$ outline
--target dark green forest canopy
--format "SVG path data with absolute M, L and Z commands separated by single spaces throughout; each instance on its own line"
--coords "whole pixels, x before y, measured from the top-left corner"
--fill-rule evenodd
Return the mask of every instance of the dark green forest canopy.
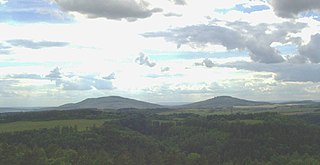
M 2 123 L 9 123 L 15 121 L 42 121 L 68 119 L 106 119 L 105 123 L 99 127 L 93 125 L 84 131 L 78 130 L 77 126 L 66 126 L 44 129 L 15 132 L 0 133 L 0 164 L 30 164 L 37 165 L 71 164 L 82 165 L 100 164 L 123 165 L 127 164 L 166 165 L 204 165 L 237 164 L 241 165 L 278 164 L 320 164 L 320 136 L 319 115 L 313 114 L 294 116 L 287 116 L 276 113 L 268 113 L 217 115 L 202 116 L 194 114 L 182 114 L 160 115 L 154 113 L 125 110 L 114 112 L 108 112 L 91 109 L 87 110 L 59 111 L 34 112 L 30 113 L 1 114 Z

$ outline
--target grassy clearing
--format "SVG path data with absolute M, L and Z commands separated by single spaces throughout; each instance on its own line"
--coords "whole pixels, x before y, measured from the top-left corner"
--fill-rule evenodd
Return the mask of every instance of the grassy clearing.
M 86 130 L 87 127 L 91 127 L 94 125 L 97 127 L 101 126 L 106 120 L 107 119 L 98 119 L 94 120 L 84 119 L 75 119 L 73 120 L 62 120 L 42 121 L 20 121 L 8 123 L 4 123 L 0 124 L 0 132 L 14 132 L 21 131 L 38 129 L 47 128 L 53 128 L 59 126 L 61 127 L 66 126 L 70 127 L 77 126 L 78 130 L 82 131 Z

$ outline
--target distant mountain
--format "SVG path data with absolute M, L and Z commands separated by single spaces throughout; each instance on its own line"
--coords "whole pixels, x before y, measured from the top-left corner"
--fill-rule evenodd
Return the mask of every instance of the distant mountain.
M 248 100 L 240 99 L 228 96 L 217 96 L 219 97 L 214 97 L 214 98 L 203 101 L 193 103 L 180 106 L 176 106 L 176 108 L 195 109 L 208 109 L 219 108 L 223 108 L 237 106 L 248 106 L 267 105 L 272 103 L 264 102 L 250 101 Z
M 60 109 L 66 110 L 73 109 L 95 108 L 100 109 L 122 109 L 126 108 L 145 109 L 152 109 L 163 108 L 162 106 L 155 104 L 150 103 L 122 97 L 116 96 L 108 96 L 110 97 L 90 98 L 89 98 L 77 103 L 72 103 L 63 105 L 58 107 Z

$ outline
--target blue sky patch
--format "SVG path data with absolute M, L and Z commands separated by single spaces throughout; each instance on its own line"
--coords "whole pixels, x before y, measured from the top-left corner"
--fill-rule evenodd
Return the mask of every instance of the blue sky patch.
M 227 8 L 216 9 L 213 11 L 220 13 L 225 14 L 233 10 L 240 11 L 244 13 L 249 13 L 249 14 L 253 12 L 266 10 L 271 9 L 266 5 L 257 5 L 249 7 L 245 7 L 245 5 L 243 4 L 239 4 L 235 6 L 235 7 L 227 9 Z
M 245 13 L 251 13 L 253 12 L 266 10 L 270 9 L 268 6 L 264 5 L 257 5 L 249 7 L 246 7 L 242 4 L 238 4 L 240 5 L 236 5 L 234 9 L 235 10 L 241 11 Z
M 276 47 L 278 51 L 279 50 L 282 54 L 289 54 L 294 55 L 296 54 L 298 50 L 297 45 L 293 44 L 286 44 L 288 45 L 278 46 Z
M 65 23 L 72 22 L 73 20 L 72 16 L 71 16 L 66 13 L 62 12 L 57 4 L 42 0 L 10 0 L 5 4 L 1 6 L 0 7 L 0 22 L 24 23 L 46 22 L 51 23 Z
M 307 12 L 303 12 L 302 11 L 301 16 L 306 17 L 310 17 L 314 19 L 315 20 L 320 21 L 320 13 L 315 11 L 305 11 Z

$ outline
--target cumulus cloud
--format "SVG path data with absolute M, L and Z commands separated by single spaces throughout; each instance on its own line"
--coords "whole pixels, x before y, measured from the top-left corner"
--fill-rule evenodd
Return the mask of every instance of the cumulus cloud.
M 173 4 L 180 5 L 186 5 L 186 1 L 184 0 L 169 0 L 175 3 Z
M 51 71 L 50 72 L 47 76 L 46 74 L 46 78 L 49 78 L 51 80 L 55 80 L 61 78 L 62 78 L 62 73 L 61 75 L 60 69 L 61 68 L 57 67 L 55 68 Z
M 106 80 L 111 80 L 115 79 L 115 73 L 111 73 L 110 75 L 103 77 L 102 78 Z
M 293 18 L 297 17 L 298 14 L 305 11 L 318 10 L 319 12 L 320 8 L 320 1 L 318 0 L 276 0 L 269 0 L 269 2 L 273 8 L 274 12 L 280 17 L 287 18 Z
M 204 66 L 210 68 L 214 67 L 216 65 L 209 59 L 208 58 L 204 59 L 201 63 L 195 63 L 196 66 Z
M 98 77 L 90 77 L 73 75 L 71 76 L 65 77 L 56 80 L 56 85 L 63 88 L 65 90 L 89 90 L 94 89 L 103 90 L 112 89 L 113 87 L 112 82 L 108 80 L 103 79 Z
M 320 44 L 320 33 L 319 33 L 312 36 L 310 42 L 306 45 L 302 46 L 299 48 L 299 52 L 301 56 L 307 58 L 312 63 L 320 63 L 320 52 L 319 48 Z
M 178 49 L 183 45 L 189 45 L 194 48 L 200 48 L 205 47 L 210 44 L 213 45 L 221 45 L 230 50 L 248 50 L 250 56 L 253 61 L 263 63 L 280 63 L 285 61 L 278 50 L 270 45 L 275 42 L 284 44 L 287 43 L 293 43 L 299 45 L 301 42 L 301 38 L 297 37 L 291 37 L 291 35 L 299 32 L 308 25 L 301 23 L 295 23 L 287 22 L 275 24 L 260 24 L 255 26 L 251 25 L 247 22 L 238 22 L 226 23 L 227 27 L 214 25 L 206 25 L 204 24 L 172 29 L 162 32 L 150 32 L 142 34 L 145 37 L 160 37 L 165 38 L 166 41 L 176 43 Z
M 68 45 L 68 43 L 64 42 L 60 42 L 44 41 L 40 41 L 36 42 L 36 41 L 20 39 L 15 39 L 17 40 L 11 40 L 5 41 L 8 43 L 12 45 L 13 46 L 18 46 L 33 49 L 38 49 L 50 47 L 63 47 Z
M 74 12 L 78 12 L 82 14 L 86 15 L 90 18 L 94 18 L 103 17 L 108 19 L 112 19 L 117 20 L 126 19 L 129 21 L 134 21 L 137 19 L 150 17 L 153 13 L 162 12 L 162 8 L 157 8 L 149 9 L 149 3 L 142 0 L 138 1 L 134 0 L 90 0 L 92 1 L 84 0 L 54 0 L 63 9 L 67 11 Z
M 318 64 L 312 64 L 308 63 L 304 64 L 296 64 L 284 63 L 270 64 L 266 64 L 251 62 L 232 62 L 234 63 L 230 63 L 219 65 L 219 66 L 223 67 L 227 67 L 246 70 L 252 71 L 263 72 L 271 72 L 275 74 L 275 78 L 276 80 L 292 82 L 320 82 L 320 65 Z
M 276 49 L 271 47 L 270 45 L 265 44 L 253 43 L 255 42 L 259 42 L 254 39 L 250 41 L 249 40 L 247 47 L 250 51 L 249 55 L 253 61 L 264 63 L 279 63 L 284 61 L 283 57 L 282 57 Z
M 135 62 L 139 64 L 140 65 L 145 65 L 151 67 L 153 67 L 157 64 L 154 62 L 149 61 L 149 59 L 144 53 L 140 53 L 140 56 L 135 59 Z
M 114 89 L 112 81 L 115 77 L 114 73 L 111 74 L 105 77 L 93 76 L 90 75 L 86 76 L 80 76 L 72 73 L 67 75 L 61 73 L 60 67 L 59 69 L 58 67 L 50 71 L 50 73 L 45 77 L 53 81 L 55 81 L 57 87 L 61 87 L 64 90 L 89 90 L 93 89 L 104 90 Z
M 195 25 L 193 26 L 189 26 L 181 28 L 173 29 L 172 29 L 167 32 L 152 32 L 144 33 L 143 36 L 146 37 L 164 37 L 167 41 L 177 43 L 177 47 L 179 48 L 184 44 L 189 44 L 195 47 L 203 47 L 207 45 L 205 44 L 217 44 L 225 46 L 228 50 L 239 48 L 244 48 L 244 45 L 242 41 L 242 36 L 234 30 L 223 27 L 218 26 L 206 25 Z
M 287 60 L 289 63 L 296 64 L 303 64 L 308 62 L 308 59 L 306 57 L 302 56 L 299 54 L 300 55 L 288 56 L 287 55 Z
M 183 14 L 179 14 L 170 12 L 169 13 L 165 13 L 164 16 L 169 17 L 181 17 L 182 15 Z
M 161 70 L 161 72 L 166 72 L 170 71 L 170 67 L 162 67 Z

